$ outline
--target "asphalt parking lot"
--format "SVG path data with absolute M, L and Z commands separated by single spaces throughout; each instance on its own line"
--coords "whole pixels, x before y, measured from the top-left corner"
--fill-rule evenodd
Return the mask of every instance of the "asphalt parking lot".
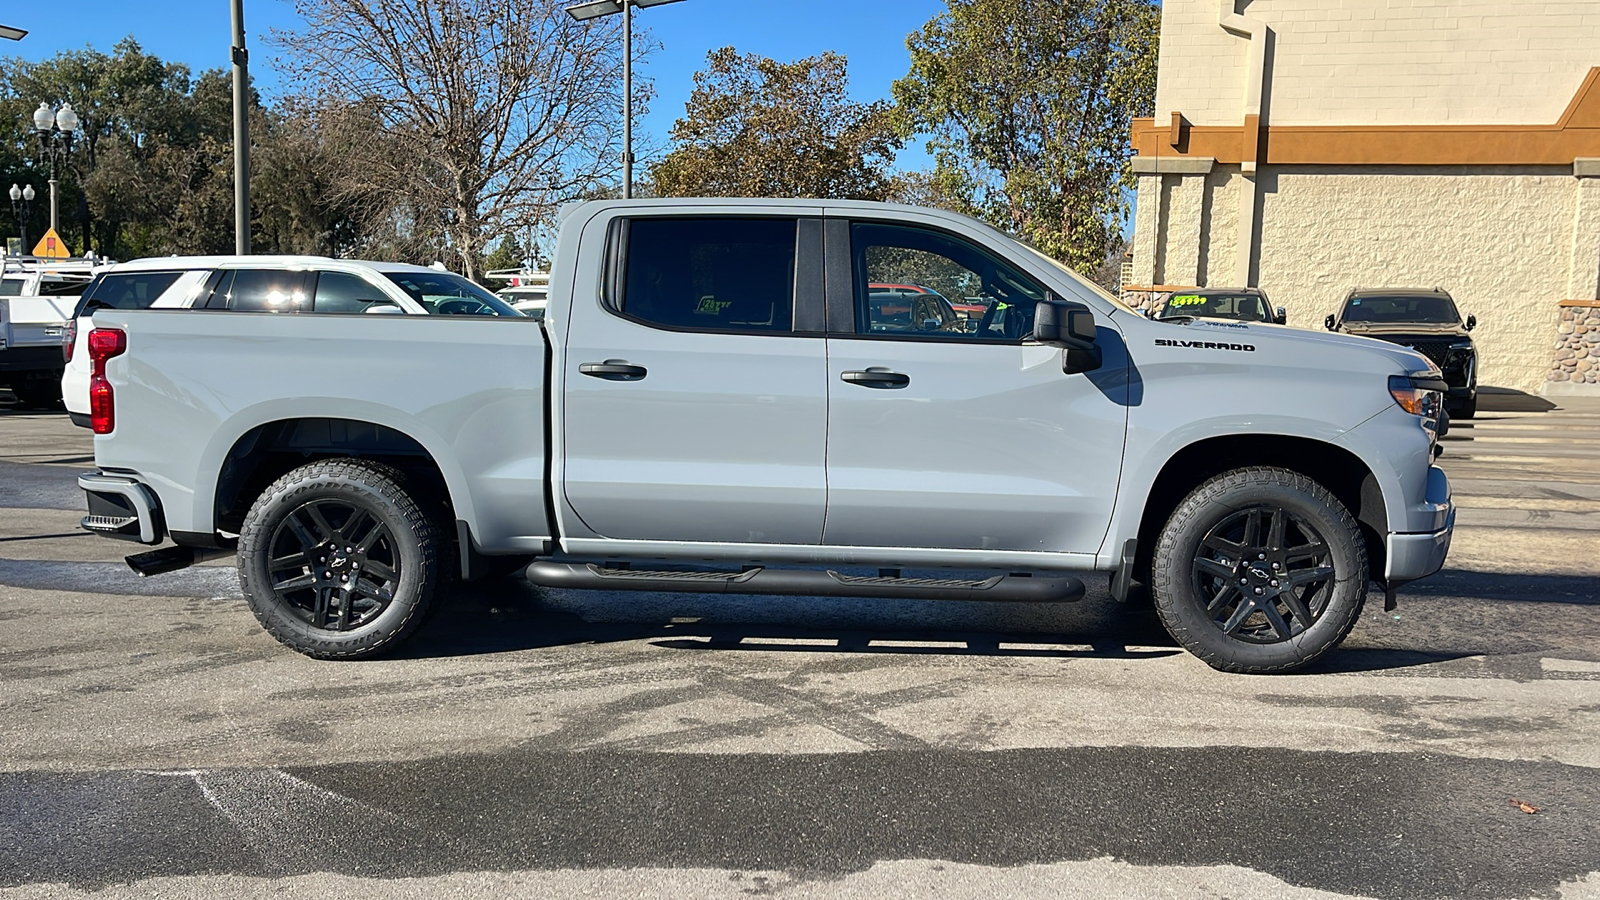
M 0 897 L 392 896 L 725 897 L 780 892 L 793 897 L 1600 897 L 1600 402 L 1489 395 L 1476 421 L 1455 423 L 1443 458 L 1462 511 L 1446 571 L 1403 590 L 1394 614 L 1374 598 L 1347 644 L 1308 674 L 1255 678 L 1217 674 L 1175 647 L 1149 614 L 1120 606 L 1098 590 L 1078 604 L 1032 606 L 544 592 L 512 580 L 462 590 L 400 658 L 360 663 L 315 662 L 283 649 L 256 625 L 225 562 L 141 582 L 119 561 L 129 547 L 81 533 L 76 473 L 92 465 L 92 439 L 60 414 L 18 411 L 0 391 Z

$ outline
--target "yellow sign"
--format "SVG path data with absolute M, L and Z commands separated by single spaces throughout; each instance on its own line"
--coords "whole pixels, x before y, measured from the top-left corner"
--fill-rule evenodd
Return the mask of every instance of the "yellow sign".
M 43 257 L 65 259 L 71 255 L 63 239 L 52 228 L 47 230 L 45 234 L 36 245 L 32 254 L 37 257 Z

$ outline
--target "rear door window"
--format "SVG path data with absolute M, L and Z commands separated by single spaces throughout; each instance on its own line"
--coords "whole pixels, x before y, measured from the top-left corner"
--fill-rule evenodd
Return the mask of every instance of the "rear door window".
M 234 311 L 288 313 L 310 312 L 312 297 L 306 286 L 311 274 L 305 271 L 266 269 L 238 269 L 224 271 L 223 276 L 214 289 L 208 308 L 219 307 Z
M 797 223 L 793 218 L 692 218 L 664 217 L 635 219 L 628 223 L 621 293 L 612 303 L 627 317 L 668 329 L 742 333 L 789 332 L 793 319 Z
M 85 292 L 76 312 L 77 316 L 89 314 L 98 309 L 148 309 L 183 273 L 176 271 L 138 271 L 102 274 Z

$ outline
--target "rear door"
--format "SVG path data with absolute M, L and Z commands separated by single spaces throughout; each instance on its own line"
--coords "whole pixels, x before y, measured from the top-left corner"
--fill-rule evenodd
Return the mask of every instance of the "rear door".
M 1003 258 L 970 236 L 926 224 L 830 218 L 827 222 L 829 351 L 828 508 L 824 544 L 999 551 L 1096 553 L 1108 527 L 1120 471 L 1126 422 L 1125 397 L 1118 389 L 1102 390 L 1085 374 L 1065 375 L 1061 350 L 1030 341 L 1035 304 L 1046 295 L 1045 282 L 1017 262 Z M 923 308 L 885 302 L 875 284 L 911 284 L 946 301 Z M 956 302 L 975 311 L 968 317 L 947 314 Z
M 564 497 L 571 511 L 596 537 L 645 541 L 816 544 L 821 541 L 825 509 L 826 349 L 821 318 L 821 210 L 749 207 L 742 215 L 619 216 L 590 222 L 583 233 L 584 246 L 605 246 L 603 273 L 580 267 L 569 318 L 563 369 Z

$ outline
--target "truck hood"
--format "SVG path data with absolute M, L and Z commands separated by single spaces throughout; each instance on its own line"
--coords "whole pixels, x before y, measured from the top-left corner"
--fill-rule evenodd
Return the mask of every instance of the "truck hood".
M 1118 317 L 1135 362 L 1141 364 L 1155 356 L 1154 350 L 1165 356 L 1173 351 L 1211 350 L 1210 343 L 1230 352 L 1189 358 L 1220 363 L 1247 362 L 1349 373 L 1400 374 L 1428 369 L 1432 365 L 1423 354 L 1383 339 L 1266 323 L 1196 319 L 1188 322 L 1152 320 L 1125 314 Z

